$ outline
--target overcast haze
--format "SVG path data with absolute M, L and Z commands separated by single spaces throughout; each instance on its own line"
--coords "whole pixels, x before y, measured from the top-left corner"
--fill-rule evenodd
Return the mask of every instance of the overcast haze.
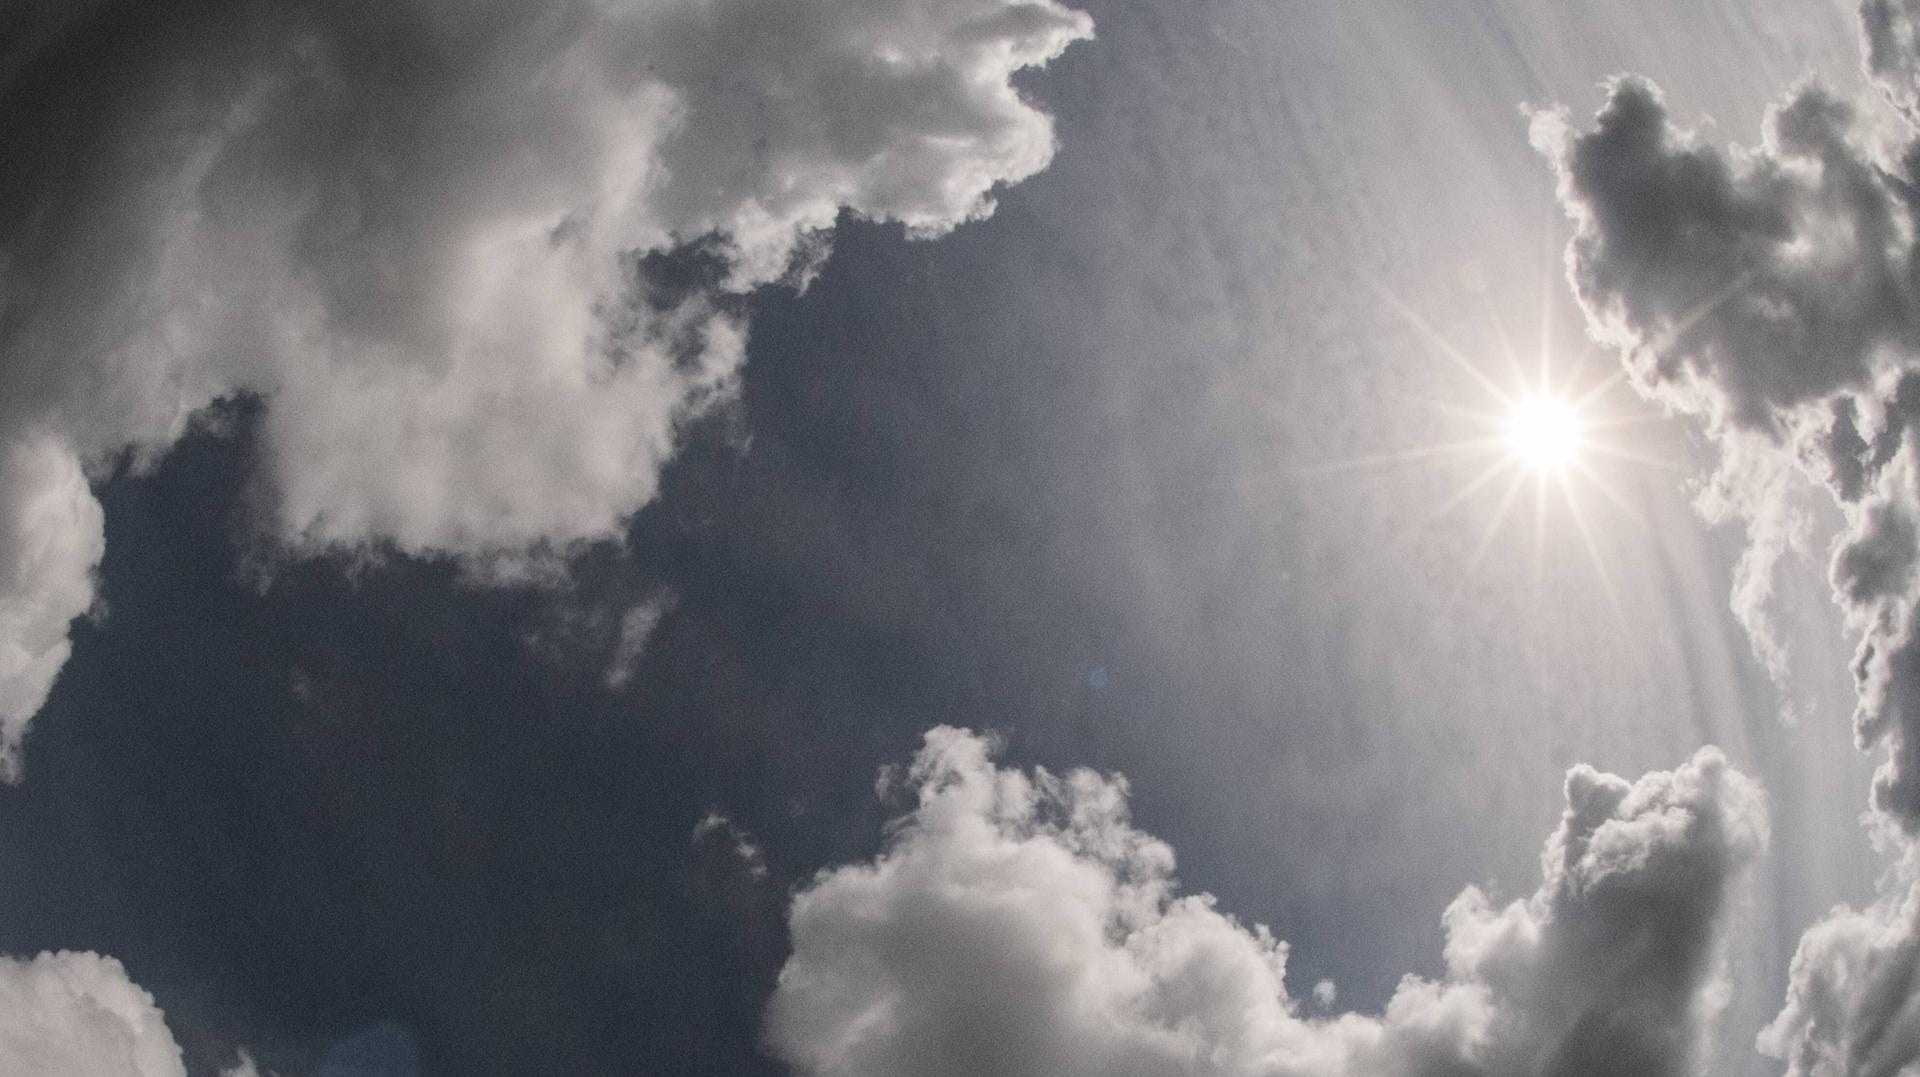
M 1920 1074 L 1920 778 L 1920 456 L 1920 266 L 1915 260 L 1920 3 L 1403 0 L 513 0 L 507 3 L 0 3 L 0 884 L 0 1074 L 1600 1075 Z

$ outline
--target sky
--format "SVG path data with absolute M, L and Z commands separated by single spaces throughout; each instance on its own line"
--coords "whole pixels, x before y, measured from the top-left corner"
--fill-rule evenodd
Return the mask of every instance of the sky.
M 1920 2 L 1594 0 L 576 0 L 150 3 L 1 1 L 0 363 L 0 1074 L 263 1075 L 605 1074 L 1909 1077 L 1920 1072 L 1920 458 L 1909 434 L 1920 411 Z

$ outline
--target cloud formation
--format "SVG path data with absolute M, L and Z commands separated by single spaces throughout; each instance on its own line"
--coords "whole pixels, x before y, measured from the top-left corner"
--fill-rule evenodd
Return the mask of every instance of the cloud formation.
M 1909 128 L 1893 146 L 1874 128 L 1872 103 L 1856 104 L 1813 82 L 1796 86 L 1770 111 L 1758 146 L 1722 150 L 1675 124 L 1651 83 L 1627 77 L 1614 82 L 1591 130 L 1577 131 L 1564 112 L 1537 116 L 1534 137 L 1558 173 L 1560 196 L 1577 228 L 1568 250 L 1568 274 L 1595 334 L 1618 347 L 1641 391 L 1701 420 L 1724 451 L 1717 486 L 1748 520 L 1756 542 L 1734 602 L 1750 626 L 1765 626 L 1765 589 L 1750 577 L 1768 570 L 1790 478 L 1828 492 L 1846 520 L 1833 545 L 1829 573 L 1836 600 L 1857 632 L 1855 733 L 1862 750 L 1885 749 L 1873 783 L 1869 824 L 1898 861 L 1881 898 L 1863 912 L 1842 907 L 1804 934 L 1792 965 L 1787 1005 L 1761 1038 L 1761 1048 L 1787 1061 L 1791 1077 L 1861 1077 L 1909 1072 L 1920 1053 L 1920 1005 L 1913 984 L 1920 958 L 1920 680 L 1920 449 L 1913 436 L 1920 416 L 1920 272 L 1916 244 L 1920 142 Z M 1894 114 L 1920 124 L 1920 5 L 1908 0 L 1867 0 L 1861 8 L 1867 72 Z
M 1381 1015 L 1308 1016 L 1285 984 L 1287 944 L 1218 910 L 1211 896 L 1179 894 L 1171 849 L 1129 823 L 1126 781 L 1081 770 L 1063 776 L 998 767 L 990 740 L 945 726 L 930 731 L 907 776 L 918 806 L 893 824 L 888 847 L 874 861 L 826 870 L 795 894 L 790 912 L 793 948 L 768 1009 L 769 1044 L 800 1073 L 825 1077 L 910 1077 L 969 1074 L 1447 1076 L 1691 1074 L 1724 995 L 1716 935 L 1729 884 L 1767 839 L 1762 794 L 1709 748 L 1680 767 L 1631 782 L 1581 766 L 1566 777 L 1567 812 L 1542 852 L 1543 881 L 1532 895 L 1503 905 L 1470 887 L 1445 910 L 1447 975 L 1436 982 L 1407 976 Z M 1324 1009 L 1334 993 L 1314 987 Z
M 17 777 L 19 764 L 17 749 L 29 719 L 40 707 L 69 652 L 68 624 L 89 609 L 94 597 L 92 574 L 104 547 L 102 512 L 76 459 L 53 438 L 29 434 L 0 448 L 0 561 L 0 777 Z
M 799 0 L 770 7 L 750 0 L 511 0 L 485 9 L 434 0 L 355 5 L 228 0 L 200 5 L 106 5 L 72 15 L 28 56 L 8 55 L 0 97 L 0 425 L 0 574 L 10 613 L 0 621 L 0 755 L 17 767 L 20 735 L 65 657 L 64 623 L 90 605 L 100 512 L 75 477 L 154 461 L 212 401 L 243 396 L 262 399 L 260 491 L 266 540 L 291 554 L 397 552 L 457 558 L 479 574 L 520 574 L 552 565 L 583 544 L 612 538 L 650 497 L 682 423 L 728 393 L 746 341 L 740 296 L 762 283 L 803 280 L 843 210 L 931 236 L 992 211 L 992 190 L 1045 167 L 1055 147 L 1051 123 L 1010 81 L 1092 32 L 1089 19 L 1053 0 Z M 677 276 L 638 254 L 692 250 L 715 268 Z
M 23 959 L 0 957 L 0 1055 L 8 1072 L 53 1077 L 186 1077 L 182 1055 L 151 995 L 130 981 L 118 960 L 92 953 L 62 951 Z

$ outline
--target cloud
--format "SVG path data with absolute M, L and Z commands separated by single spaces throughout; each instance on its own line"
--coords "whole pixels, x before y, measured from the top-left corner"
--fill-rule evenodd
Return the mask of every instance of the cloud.
M 42 953 L 30 959 L 0 958 L 0 1053 L 8 1072 L 53 1077 L 185 1077 L 182 1055 L 151 995 L 130 981 L 118 960 L 91 952 Z
M 1863 146 L 1855 107 L 1815 83 L 1804 84 L 1769 112 L 1761 146 L 1731 153 L 1712 148 L 1671 122 L 1657 87 L 1639 78 L 1615 79 L 1593 130 L 1576 135 L 1560 112 L 1536 116 L 1533 138 L 1556 166 L 1561 197 L 1578 229 L 1568 251 L 1569 275 L 1595 333 L 1621 349 L 1638 388 L 1658 398 L 1726 425 L 1774 430 L 1795 408 L 1870 382 L 1889 350 L 1908 350 L 1916 342 L 1910 244 L 1901 243 L 1909 217 L 1896 183 Z
M 1916 973 L 1920 973 L 1920 892 L 1910 887 L 1903 897 L 1886 897 L 1863 912 L 1841 907 L 1804 934 L 1791 966 L 1787 1005 L 1760 1037 L 1761 1049 L 1788 1062 L 1787 1077 L 1891 1077 L 1910 1072 L 1915 1059 L 1920 1057 L 1920 993 L 1914 992 Z
M 1614 82 L 1591 130 L 1576 131 L 1564 112 L 1537 116 L 1533 134 L 1558 174 L 1560 196 L 1578 230 L 1568 249 L 1568 275 L 1596 334 L 1620 348 L 1636 384 L 1644 393 L 1701 419 L 1723 449 L 1722 500 L 1749 521 L 1754 564 L 1771 564 L 1791 480 L 1827 492 L 1845 520 L 1832 546 L 1829 574 L 1836 601 L 1861 639 L 1855 659 L 1857 741 L 1863 749 L 1885 749 L 1872 787 L 1870 828 L 1897 861 L 1879 898 L 1863 911 L 1840 907 L 1805 933 L 1793 960 L 1786 1006 L 1760 1039 L 1762 1049 L 1787 1061 L 1792 1077 L 1861 1077 L 1909 1072 L 1920 1053 L 1920 1013 L 1913 987 L 1920 961 L 1920 635 L 1915 632 L 1920 593 L 1920 294 L 1916 242 L 1920 144 L 1908 128 L 1893 145 L 1871 126 L 1872 111 L 1811 82 L 1796 86 L 1769 112 L 1761 143 L 1751 148 L 1717 149 L 1673 123 L 1653 85 L 1627 77 Z M 1861 8 L 1867 72 L 1883 99 L 1911 125 L 1920 121 L 1920 5 L 1908 0 L 1867 0 Z M 1734 602 L 1751 628 L 1765 625 L 1765 589 L 1748 580 Z
M 1569 277 L 1596 333 L 1620 347 L 1642 391 L 1704 419 L 1727 453 L 1720 482 L 1746 492 L 1728 499 L 1757 522 L 1784 504 L 1777 475 L 1786 467 L 1830 490 L 1848 520 L 1830 567 L 1837 600 L 1865 634 L 1855 668 L 1862 698 L 1856 724 L 1863 745 L 1890 749 L 1875 786 L 1875 804 L 1912 828 L 1920 825 L 1920 787 L 1908 757 L 1920 717 L 1904 679 L 1917 672 L 1908 627 L 1916 594 L 1914 529 L 1919 498 L 1908 435 L 1917 399 L 1911 372 L 1920 349 L 1912 187 L 1906 165 L 1884 162 L 1862 133 L 1856 108 L 1815 84 L 1801 85 L 1770 112 L 1761 145 L 1727 152 L 1707 146 L 1672 123 L 1652 85 L 1630 77 L 1616 81 L 1592 131 L 1575 134 L 1561 113 L 1536 118 L 1535 137 L 1559 173 L 1561 196 L 1578 228 L 1568 252 Z M 1742 612 L 1766 598 L 1765 587 L 1750 587 Z
M 29 514 L 27 498 L 48 484 L 70 491 L 75 461 L 96 479 L 124 461 L 151 464 L 212 401 L 243 396 L 262 400 L 260 488 L 265 539 L 292 556 L 337 552 L 455 557 L 480 576 L 546 571 L 584 544 L 618 538 L 627 519 L 650 499 L 681 424 L 729 393 L 748 335 L 741 295 L 764 283 L 803 280 L 842 210 L 933 236 L 993 210 L 992 191 L 1045 167 L 1055 147 L 1051 123 L 1010 81 L 1092 31 L 1087 17 L 1052 0 L 797 0 L 772 7 L 749 0 L 510 0 L 480 13 L 438 0 L 340 5 L 230 0 L 202 5 L 117 5 L 71 17 L 28 57 L 9 55 L 0 97 L 8 154 L 0 169 L 0 432 L 8 581 L 30 578 L 21 551 L 59 551 L 58 574 L 27 583 L 29 616 L 0 622 L 0 731 L 11 754 L 65 654 L 48 629 L 90 604 L 72 585 L 99 557 L 97 504 Z
M 87 611 L 94 599 L 93 570 L 105 545 L 101 509 L 89 490 L 79 460 L 65 446 L 50 437 L 28 435 L 0 448 L 0 553 L 0 775 L 11 778 L 20 773 L 19 747 L 28 720 L 40 707 L 69 652 L 68 624 Z
M 887 849 L 871 862 L 825 870 L 792 898 L 792 951 L 769 1005 L 767 1035 L 773 1050 L 803 1074 L 842 1077 L 982 1074 L 1121 1075 L 1575 1075 L 1691 1073 L 1724 993 L 1716 935 L 1729 884 L 1767 838 L 1761 793 L 1711 748 L 1679 767 L 1631 782 L 1581 766 L 1566 777 L 1567 811 L 1542 853 L 1542 885 L 1529 897 L 1503 904 L 1470 887 L 1445 911 L 1447 975 L 1436 981 L 1407 976 L 1380 1015 L 1305 1016 L 1285 984 L 1287 944 L 1218 910 L 1211 896 L 1179 893 L 1171 849 L 1130 825 L 1125 780 L 1081 770 L 1065 775 L 997 767 L 990 740 L 945 726 L 930 731 L 907 776 L 918 806 L 893 824 Z M 1312 991 L 1324 1010 L 1334 1000 L 1330 985 Z
M 677 605 L 677 597 L 670 591 L 663 591 L 633 606 L 621 616 L 612 655 L 602 679 L 610 689 L 618 690 L 629 683 L 637 671 L 649 641 L 660 622 Z
M 1920 117 L 1920 4 L 1910 0 L 1863 0 L 1860 11 L 1867 69 L 1885 98 L 1911 120 Z
M 697 849 L 706 846 L 716 846 L 726 849 L 754 880 L 763 879 L 768 874 L 763 849 L 752 835 L 718 810 L 711 810 L 698 821 L 692 830 L 691 845 Z

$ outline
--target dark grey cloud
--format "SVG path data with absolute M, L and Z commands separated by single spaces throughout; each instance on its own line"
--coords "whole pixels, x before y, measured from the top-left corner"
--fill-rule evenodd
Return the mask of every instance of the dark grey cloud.
M 1725 452 L 1720 484 L 1753 520 L 1779 515 L 1788 480 L 1826 490 L 1845 518 L 1828 570 L 1836 600 L 1861 638 L 1853 666 L 1858 695 L 1854 729 L 1861 748 L 1885 751 L 1872 785 L 1872 826 L 1896 860 L 1880 899 L 1864 910 L 1839 908 L 1803 935 L 1791 969 L 1786 1006 L 1759 1041 L 1797 1077 L 1846 1077 L 1908 1073 L 1920 1055 L 1920 1010 L 1914 988 L 1920 957 L 1915 835 L 1920 833 L 1920 575 L 1920 471 L 1916 471 L 1916 371 L 1920 371 L 1920 264 L 1915 264 L 1920 140 L 1884 138 L 1872 122 L 1873 102 L 1853 103 L 1814 83 L 1799 85 L 1769 112 L 1759 146 L 1721 150 L 1674 124 L 1649 82 L 1617 79 L 1591 130 L 1575 132 L 1563 113 L 1539 117 L 1534 136 L 1558 172 L 1561 198 L 1579 230 L 1567 252 L 1568 273 L 1596 334 L 1618 346 L 1642 391 L 1703 419 Z M 1867 72 L 1885 101 L 1910 123 L 1917 120 L 1918 6 L 1905 0 L 1868 0 L 1861 8 Z
M 888 846 L 873 861 L 827 870 L 793 896 L 793 950 L 769 1005 L 769 1041 L 800 1073 L 838 1077 L 999 1074 L 1433 1075 L 1681 1075 L 1697 1071 L 1705 1035 L 1724 1000 L 1716 935 L 1730 884 L 1767 839 L 1760 791 L 1709 748 L 1678 768 L 1629 781 L 1582 766 L 1567 775 L 1567 809 L 1542 854 L 1543 881 L 1530 896 L 1503 904 L 1470 887 L 1446 909 L 1446 975 L 1436 980 L 1406 976 L 1380 1015 L 1308 1016 L 1286 986 L 1287 943 L 1220 911 L 1211 896 L 1179 893 L 1172 849 L 1130 824 L 1126 780 L 1080 769 L 1064 775 L 997 766 L 990 739 L 945 726 L 931 731 L 905 777 L 918 804 L 892 825 Z
M 842 210 L 932 236 L 991 211 L 993 188 L 1040 170 L 1054 152 L 1051 120 L 1016 93 L 1009 78 L 1091 33 L 1088 18 L 1051 0 L 765 4 L 511 3 L 476 13 L 457 3 L 108 6 L 73 18 L 29 59 L 10 59 L 1 133 L 10 147 L 0 190 L 0 422 L 4 422 L 6 597 L 24 613 L 0 623 L 0 727 L 8 760 L 65 653 L 57 624 L 86 610 L 101 537 L 97 511 L 29 512 L 22 506 L 68 498 L 77 468 L 100 474 L 126 456 L 150 464 L 215 400 L 246 394 L 264 399 L 261 532 L 288 553 L 397 551 L 458 557 L 477 574 L 538 575 L 584 544 L 613 538 L 651 497 L 683 423 L 732 391 L 747 332 L 734 295 L 815 266 Z M 728 267 L 714 285 L 655 303 L 631 256 L 708 242 Z
M 1897 449 L 1907 443 L 1916 340 L 1913 192 L 1904 167 L 1886 163 L 1862 130 L 1855 107 L 1816 85 L 1802 85 L 1771 112 L 1759 147 L 1724 152 L 1673 124 L 1651 84 L 1625 77 L 1615 82 L 1591 132 L 1575 133 L 1562 113 L 1538 116 L 1534 135 L 1559 174 L 1561 196 L 1579 230 L 1568 248 L 1568 273 L 1595 334 L 1619 346 L 1641 389 L 1679 409 L 1702 417 L 1727 451 L 1722 483 L 1747 489 L 1733 498 L 1748 513 L 1761 516 L 1778 504 L 1779 491 L 1765 486 L 1793 465 L 1831 490 L 1850 521 L 1831 562 L 1835 591 L 1853 618 L 1867 629 L 1857 664 L 1862 702 L 1858 723 L 1863 743 L 1889 742 L 1892 753 L 1877 785 L 1876 802 L 1910 822 L 1920 820 L 1920 799 L 1909 795 L 1901 745 L 1909 740 L 1892 655 L 1904 645 L 1913 592 L 1915 486 L 1911 462 Z
M 1889 895 L 1865 910 L 1839 909 L 1804 934 L 1791 966 L 1789 995 L 1784 1009 L 1760 1037 L 1761 1048 L 1786 1060 L 1788 1077 L 1898 1077 L 1909 1072 L 1920 1055 L 1920 944 L 1920 900 L 1911 888 L 1903 895 Z
M 1860 141 L 1854 106 L 1817 85 L 1805 85 L 1769 114 L 1761 147 L 1733 154 L 1705 144 L 1670 120 L 1658 90 L 1644 79 L 1616 79 L 1592 130 L 1575 136 L 1560 113 L 1539 117 L 1534 136 L 1558 169 L 1562 196 L 1579 229 L 1568 254 L 1571 280 L 1597 334 L 1621 348 L 1639 385 L 1654 396 L 1738 427 L 1771 427 L 1798 406 L 1871 381 L 1887 351 L 1913 346 L 1914 283 L 1904 186 L 1880 167 Z
M 1920 25 L 1920 5 L 1911 0 L 1861 0 L 1860 13 L 1867 71 L 1875 78 L 1877 86 L 1886 99 L 1910 119 L 1920 118 L 1920 35 L 1915 34 Z

